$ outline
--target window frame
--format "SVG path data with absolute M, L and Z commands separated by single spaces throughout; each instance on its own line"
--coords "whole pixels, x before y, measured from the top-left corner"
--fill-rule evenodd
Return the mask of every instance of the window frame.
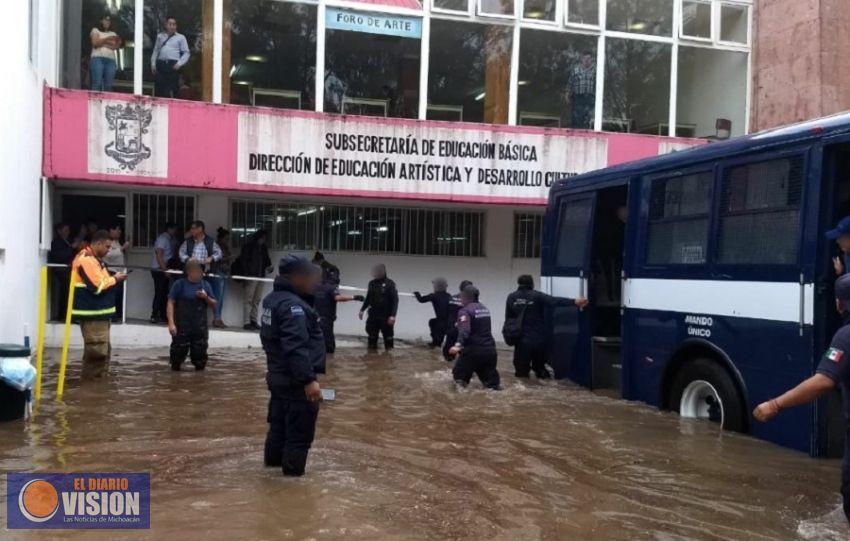
M 713 219 L 709 251 L 712 268 L 734 278 L 751 277 L 766 281 L 797 281 L 799 277 L 804 249 L 803 245 L 808 198 L 806 179 L 810 163 L 809 147 L 796 147 L 774 152 L 751 154 L 741 158 L 718 162 L 714 188 L 716 196 L 713 200 Z M 788 264 L 768 263 L 723 263 L 719 262 L 720 235 L 722 216 L 722 200 L 723 180 L 728 171 L 736 168 L 795 157 L 801 158 L 801 189 L 796 244 L 797 248 L 796 261 Z
M 678 12 L 677 37 L 681 40 L 689 42 L 704 43 L 709 44 L 714 43 L 719 35 L 719 20 L 717 15 L 718 3 L 714 0 L 677 0 L 680 4 Z M 693 36 L 685 33 L 684 26 L 685 21 L 684 16 L 684 6 L 685 2 L 708 5 L 709 9 L 709 37 Z
M 475 6 L 478 0 L 475 0 L 475 4 L 472 0 L 466 0 L 467 4 L 467 9 L 464 11 L 439 7 L 435 5 L 436 0 L 428 0 L 430 4 L 431 13 L 449 15 L 456 17 L 465 15 L 468 17 L 475 17 Z M 428 16 L 427 14 L 423 14 L 423 18 Z
M 512 258 L 513 259 L 540 259 L 542 255 L 543 238 L 544 234 L 545 213 L 529 211 L 519 210 L 513 213 Z M 533 222 L 530 227 L 532 235 L 536 232 L 538 233 L 536 245 L 534 238 L 529 239 L 527 229 L 521 244 L 525 249 L 519 251 L 520 243 L 520 236 L 518 228 L 518 223 L 523 219 L 531 219 Z
M 646 271 L 668 270 L 674 272 L 688 272 L 700 269 L 707 269 L 712 263 L 713 232 L 714 202 L 718 187 L 718 166 L 709 162 L 695 165 L 686 169 L 668 171 L 642 176 L 640 194 L 645 207 L 647 211 L 641 213 L 639 226 L 640 232 L 637 250 L 639 267 Z M 651 224 L 654 223 L 650 216 L 650 210 L 653 182 L 661 180 L 681 179 L 685 177 L 708 173 L 712 175 L 708 196 L 708 208 L 705 215 L 707 221 L 706 230 L 705 257 L 703 263 L 688 264 L 684 263 L 649 263 L 649 233 Z M 668 218 L 662 221 L 666 222 L 672 222 L 677 220 Z M 694 215 L 687 218 L 695 218 L 700 216 Z
M 482 5 L 485 0 L 475 0 L 475 10 L 474 15 L 477 17 L 481 17 L 487 19 L 516 20 L 518 17 L 518 12 L 520 8 L 520 3 L 525 4 L 520 0 L 511 0 L 513 4 L 513 14 L 489 13 L 482 10 Z
M 131 191 L 127 192 L 126 213 L 124 225 L 125 235 L 132 239 L 131 250 L 145 250 L 153 248 L 156 238 L 162 231 L 156 232 L 155 231 L 151 245 L 140 243 L 141 236 L 137 234 L 136 225 L 142 217 L 136 215 L 137 204 L 136 206 L 137 197 L 141 196 L 160 198 L 181 198 L 185 201 L 192 201 L 192 211 L 191 215 L 186 222 L 187 226 L 199 217 L 198 208 L 198 195 L 180 192 Z M 178 221 L 173 216 L 170 220 L 167 216 L 165 221 Z M 148 228 L 150 228 L 150 222 L 147 216 L 146 219 Z M 183 233 L 178 230 L 178 235 Z
M 556 0 L 555 7 L 555 14 L 554 19 L 543 19 L 529 18 L 525 16 L 525 0 L 522 0 L 521 5 L 517 8 L 518 12 L 518 20 L 522 28 L 532 28 L 536 25 L 541 25 L 549 29 L 560 30 L 565 16 L 565 3 L 569 0 Z
M 571 0 L 562 0 L 557 3 L 562 9 L 561 21 L 565 30 L 569 32 L 570 29 L 581 30 L 593 30 L 601 33 L 603 31 L 604 17 L 604 12 L 605 6 L 602 5 L 608 1 L 606 0 L 597 0 L 597 23 L 595 24 L 580 23 L 569 21 L 569 7 Z
M 235 231 L 235 219 L 235 209 L 238 204 L 257 205 L 269 205 L 272 215 L 277 218 L 280 209 L 314 208 L 321 212 L 340 213 L 344 212 L 346 216 L 357 216 L 359 212 L 369 210 L 376 211 L 386 216 L 396 213 L 399 219 L 398 242 L 399 250 L 388 250 L 389 242 L 384 243 L 384 249 L 372 249 L 371 242 L 353 248 L 341 247 L 342 243 L 329 244 L 328 237 L 324 236 L 322 228 L 323 220 L 318 216 L 313 225 L 315 242 L 315 246 L 284 247 L 280 240 L 280 234 L 274 226 L 269 232 L 269 248 L 273 251 L 304 251 L 319 250 L 326 253 L 341 253 L 359 255 L 383 255 L 392 256 L 469 258 L 480 259 L 486 257 L 486 234 L 487 212 L 483 209 L 479 211 L 462 208 L 434 207 L 419 207 L 384 205 L 368 205 L 364 203 L 333 202 L 329 203 L 318 201 L 261 199 L 246 197 L 230 197 L 228 201 L 228 226 L 231 232 Z M 435 213 L 440 219 L 440 228 L 446 231 L 451 230 L 451 223 L 457 224 L 457 216 L 462 217 L 461 221 L 464 225 L 469 224 L 469 232 L 476 231 L 477 235 L 469 238 L 461 253 L 457 253 L 456 247 L 451 250 L 430 250 L 426 248 L 437 239 L 424 239 L 421 252 L 413 253 L 409 239 L 411 234 L 411 219 L 415 213 Z M 240 248 L 243 244 L 236 241 L 237 235 L 232 233 L 234 249 Z M 474 223 L 471 217 L 477 220 L 477 232 Z M 281 223 L 275 220 L 274 224 Z
M 751 4 L 742 2 L 722 1 L 715 0 L 716 8 L 715 19 L 716 17 L 716 38 L 714 43 L 719 46 L 745 48 L 751 53 L 751 48 L 753 16 L 753 7 Z M 746 9 L 746 38 L 744 42 L 722 40 L 722 11 L 724 6 L 730 6 Z
M 558 213 L 552 246 L 552 271 L 559 276 L 580 276 L 590 267 L 591 250 L 587 249 L 592 242 L 592 238 L 596 213 L 597 188 L 591 190 L 565 194 L 556 200 L 555 211 Z M 580 266 L 562 266 L 559 257 L 561 231 L 563 226 L 564 208 L 567 204 L 574 204 L 589 201 L 590 205 L 590 216 L 587 227 L 583 259 Z

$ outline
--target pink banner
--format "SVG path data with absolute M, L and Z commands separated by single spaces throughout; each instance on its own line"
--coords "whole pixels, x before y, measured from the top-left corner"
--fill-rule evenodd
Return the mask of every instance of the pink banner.
M 698 140 L 572 130 L 504 126 L 333 115 L 293 110 L 279 110 L 54 89 L 45 89 L 44 175 L 58 180 L 86 180 L 129 184 L 258 192 L 507 204 L 544 205 L 550 185 L 559 178 L 702 143 Z

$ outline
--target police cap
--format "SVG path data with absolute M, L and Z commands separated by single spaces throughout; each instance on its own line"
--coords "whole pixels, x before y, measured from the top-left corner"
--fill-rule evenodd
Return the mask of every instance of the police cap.
M 318 267 L 302 256 L 295 254 L 289 254 L 280 259 L 278 270 L 281 275 L 289 275 L 299 273 L 312 273 L 318 271 Z

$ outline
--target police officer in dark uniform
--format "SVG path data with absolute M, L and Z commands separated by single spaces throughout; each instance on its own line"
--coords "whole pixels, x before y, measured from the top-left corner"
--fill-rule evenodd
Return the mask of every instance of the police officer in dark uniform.
M 451 296 L 449 303 L 447 313 L 446 330 L 446 337 L 442 352 L 444 359 L 448 362 L 452 362 L 454 357 L 450 354 L 450 350 L 454 345 L 457 339 L 457 313 L 463 305 L 461 299 L 461 293 L 467 286 L 474 285 L 470 280 L 463 280 L 460 284 L 458 293 Z
M 368 316 L 366 322 L 366 330 L 368 337 L 368 347 L 371 351 L 377 349 L 379 333 L 383 335 L 385 348 L 387 351 L 393 349 L 394 343 L 394 326 L 399 302 L 397 289 L 394 281 L 388 278 L 385 265 L 379 264 L 372 268 L 373 279 L 369 282 L 365 299 L 359 314 L 361 321 L 368 308 Z
M 323 273 L 323 279 L 314 292 L 314 308 L 319 317 L 319 323 L 324 337 L 326 353 L 331 354 L 335 352 L 335 346 L 334 323 L 337 317 L 337 302 L 364 301 L 364 296 L 360 295 L 351 296 L 339 294 L 339 276 L 337 268 L 332 268 Z
M 836 386 L 840 387 L 844 405 L 844 413 L 846 420 L 850 421 L 850 325 L 844 325 L 835 333 L 829 348 L 824 354 L 816 370 L 816 374 L 782 395 L 762 403 L 752 412 L 756 420 L 765 422 L 771 419 L 784 409 L 812 402 L 833 390 Z M 845 437 L 845 447 L 842 468 L 841 492 L 843 497 L 843 508 L 845 515 L 850 523 L 850 428 Z M 850 275 L 844 273 L 835 283 L 836 306 L 840 312 L 850 311 Z
M 551 378 L 551 372 L 545 367 L 548 359 L 547 348 L 547 334 L 545 324 L 545 308 L 573 306 L 583 307 L 587 305 L 587 300 L 583 298 L 576 299 L 553 297 L 535 290 L 533 278 L 529 275 L 523 275 L 518 278 L 518 289 L 507 296 L 505 320 L 521 320 L 522 335 L 515 347 L 513 360 L 516 377 L 528 378 L 532 369 L 540 380 Z
M 304 474 L 308 453 L 313 441 L 321 397 L 321 390 L 316 378 L 325 371 L 325 346 L 317 315 L 312 307 L 312 294 L 319 280 L 320 270 L 303 257 L 290 254 L 281 260 L 273 291 L 263 300 L 260 335 L 267 359 L 267 382 L 271 395 L 268 410 L 269 428 L 265 444 L 264 460 L 267 466 L 281 466 L 285 476 L 300 476 Z
M 442 346 L 446 334 L 448 322 L 449 306 L 453 296 L 447 292 L 448 284 L 444 278 L 437 278 L 432 282 L 434 289 L 433 293 L 422 296 L 419 291 L 414 292 L 414 296 L 419 303 L 431 303 L 434 310 L 435 317 L 429 320 L 429 329 L 432 340 L 430 346 L 433 348 Z
M 500 376 L 496 367 L 497 363 L 497 354 L 495 340 L 492 334 L 491 317 L 489 309 L 479 302 L 479 290 L 473 286 L 466 286 L 461 294 L 463 306 L 458 312 L 457 319 L 458 336 L 454 345 L 450 350 L 450 355 L 458 356 L 453 369 L 453 376 L 456 383 L 465 388 L 469 383 L 473 374 L 477 375 L 482 384 L 487 388 L 500 391 Z

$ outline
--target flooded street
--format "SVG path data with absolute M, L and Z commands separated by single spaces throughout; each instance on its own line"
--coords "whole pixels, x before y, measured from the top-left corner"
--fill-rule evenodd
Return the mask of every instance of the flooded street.
M 37 539 L 372 540 L 514 540 L 847 539 L 850 535 L 839 510 L 839 462 L 818 460 L 746 437 L 719 433 L 713 425 L 679 420 L 676 416 L 551 382 L 516 382 L 504 352 L 500 364 L 506 391 L 484 392 L 476 382 L 466 391 L 455 391 L 447 367 L 436 352 L 411 347 L 386 355 L 344 349 L 329 361 L 329 374 L 321 383 L 337 390 L 337 401 L 323 405 L 317 438 L 304 479 L 284 479 L 279 469 L 262 466 L 267 395 L 262 350 L 213 351 L 207 372 L 170 372 L 164 350 L 116 351 L 109 380 L 80 386 L 78 353 L 73 351 L 65 405 L 52 401 L 56 380 L 48 379 L 45 398 L 34 421 L 0 424 L 0 471 L 151 472 L 151 530 L 3 531 L 3 540 Z M 0 496 L 0 515 L 5 526 L 5 493 Z M 55 378 L 55 351 L 48 372 Z

